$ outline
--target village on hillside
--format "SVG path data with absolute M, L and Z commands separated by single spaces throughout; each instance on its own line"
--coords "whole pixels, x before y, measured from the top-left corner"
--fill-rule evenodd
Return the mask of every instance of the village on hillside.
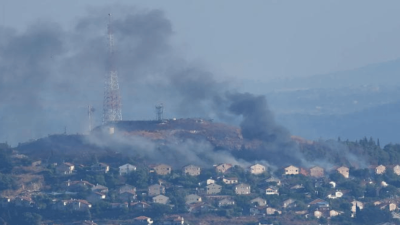
M 2 154 L 9 164 L 1 170 L 4 174 L 1 181 L 1 218 L 4 212 L 19 213 L 20 220 L 28 220 L 30 224 L 159 224 L 167 225 L 192 224 L 285 224 L 289 221 L 293 224 L 363 224 L 362 220 L 375 221 L 400 221 L 400 199 L 399 195 L 400 175 L 400 165 L 378 165 L 367 168 L 356 168 L 339 165 L 331 168 L 322 168 L 323 165 L 304 168 L 291 165 L 273 170 L 266 165 L 257 163 L 245 168 L 227 163 L 223 163 L 205 168 L 194 165 L 188 165 L 181 168 L 174 168 L 167 164 L 137 165 L 129 162 L 129 157 L 125 157 L 125 162 L 111 161 L 106 158 L 95 158 L 87 164 L 76 164 L 72 161 L 60 161 L 56 158 L 34 160 L 13 150 L 4 150 Z M 4 172 L 8 168 L 9 176 Z

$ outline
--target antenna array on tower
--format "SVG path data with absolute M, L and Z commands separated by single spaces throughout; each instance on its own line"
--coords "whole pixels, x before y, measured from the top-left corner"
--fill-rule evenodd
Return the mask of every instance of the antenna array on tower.
M 109 14 L 108 33 L 108 42 L 109 46 L 108 59 L 108 72 L 105 79 L 105 83 L 103 105 L 103 124 L 110 122 L 122 120 L 121 101 L 120 91 L 119 89 L 118 76 L 115 64 L 114 38 L 113 35 L 111 14 Z

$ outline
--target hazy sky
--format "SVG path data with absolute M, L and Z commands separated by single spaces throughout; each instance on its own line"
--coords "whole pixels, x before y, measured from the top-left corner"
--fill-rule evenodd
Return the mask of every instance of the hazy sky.
M 23 31 L 32 21 L 47 19 L 60 23 L 64 26 L 69 27 L 92 6 L 102 6 L 115 3 L 125 5 L 135 6 L 139 9 L 161 9 L 172 22 L 174 34 L 173 42 L 177 50 L 189 59 L 202 63 L 221 76 L 267 80 L 274 78 L 305 76 L 355 68 L 371 63 L 386 61 L 400 57 L 400 16 L 398 12 L 400 1 L 396 0 L 377 1 L 367 0 L 340 1 L 336 0 L 289 1 L 269 0 L 254 0 L 250 1 L 234 0 L 205 1 L 171 0 L 140 1 L 136 0 L 62 0 L 1 0 L 1 24 Z

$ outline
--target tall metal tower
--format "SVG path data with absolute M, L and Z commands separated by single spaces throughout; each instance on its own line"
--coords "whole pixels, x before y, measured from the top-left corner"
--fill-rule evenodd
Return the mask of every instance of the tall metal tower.
M 162 121 L 163 119 L 163 111 L 164 107 L 162 103 L 159 103 L 161 104 L 155 106 L 156 116 L 156 120 L 158 121 Z
M 115 64 L 115 58 L 114 41 L 112 27 L 112 23 L 111 14 L 107 14 L 109 15 L 108 32 L 108 40 L 109 44 L 108 57 L 108 69 L 107 67 L 108 72 L 105 79 L 105 83 L 103 105 L 103 124 L 110 122 L 122 120 L 121 103 L 121 99 L 119 87 L 118 78 L 117 72 Z

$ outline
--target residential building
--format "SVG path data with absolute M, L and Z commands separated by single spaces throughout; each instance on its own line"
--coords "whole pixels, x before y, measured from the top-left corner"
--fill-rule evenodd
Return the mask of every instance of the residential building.
M 344 212 L 334 210 L 330 210 L 329 212 L 329 216 L 332 217 L 338 216 L 339 215 L 343 213 Z
M 318 166 L 313 166 L 315 167 L 310 168 L 310 176 L 318 178 L 323 177 L 324 177 L 324 170 L 323 168 Z
M 213 194 L 217 194 L 221 192 L 222 188 L 223 187 L 217 184 L 209 184 L 211 185 L 207 185 L 206 188 L 207 190 L 206 191 L 208 195 Z
M 216 183 L 215 182 L 215 180 L 211 179 L 207 179 L 206 184 L 208 185 Z
M 266 195 L 279 195 L 279 191 L 278 188 L 274 187 L 270 187 L 266 188 L 266 192 L 265 190 Z
M 318 220 L 321 216 L 322 218 L 322 214 L 323 215 L 321 211 L 316 210 L 315 212 L 314 210 L 314 218 L 315 216 Z
M 202 201 L 202 198 L 199 196 L 195 194 L 189 194 L 191 195 L 187 195 L 185 198 L 186 204 L 190 204 L 200 202 Z
M 339 167 L 337 170 L 343 177 L 348 178 L 349 178 L 349 168 L 347 167 L 341 166 L 343 167 Z
M 231 164 L 226 163 L 222 163 L 222 164 L 217 165 L 215 168 L 218 173 L 224 173 L 228 171 L 229 169 L 233 167 L 233 165 Z
M 375 169 L 375 173 L 379 175 L 379 174 L 383 174 L 385 172 L 386 168 L 385 166 L 381 165 L 377 166 Z
M 251 207 L 250 210 L 250 215 L 262 215 L 266 213 L 266 210 L 267 206 L 253 206 L 255 207 Z
M 31 197 L 23 196 L 19 196 L 14 199 L 15 206 L 22 207 L 33 207 L 35 203 L 32 199 Z
M 281 184 L 281 183 L 280 179 L 279 179 L 275 177 L 271 177 L 265 181 L 268 183 L 272 183 L 274 185 L 280 186 Z
M 125 164 L 121 166 L 119 166 L 119 175 L 125 175 L 131 173 L 131 172 L 136 171 L 137 167 L 136 169 L 136 166 L 129 164 Z
M 223 199 L 218 202 L 218 206 L 220 207 L 234 205 L 235 203 L 235 201 L 231 199 L 226 198 L 224 199 Z
M 285 175 L 295 175 L 299 174 L 299 168 L 292 165 L 289 165 L 291 166 L 285 168 L 284 171 L 285 169 Z
M 75 211 L 86 211 L 86 210 L 91 208 L 92 206 L 88 201 L 84 200 L 78 200 L 74 199 L 76 200 L 72 200 L 68 203 L 72 205 L 72 209 Z
M 271 207 L 267 207 L 266 210 L 266 214 L 268 215 L 281 214 L 282 212 L 276 209 Z
M 161 194 L 165 194 L 165 187 L 161 185 L 157 184 L 155 184 L 148 187 L 148 196 L 151 197 L 156 196 Z
M 63 163 L 58 165 L 57 164 L 56 171 L 57 174 L 68 175 L 72 174 L 75 168 L 75 166 L 73 164 L 66 162 Z
M 283 202 L 282 207 L 285 208 L 289 208 L 293 206 L 294 208 L 295 206 L 295 200 L 290 198 L 284 201 Z
M 341 191 L 336 191 L 333 193 L 328 195 L 327 197 L 331 199 L 341 198 L 343 196 L 343 192 Z
M 172 167 L 168 165 L 164 164 L 160 164 L 156 165 L 153 165 L 149 167 L 153 170 L 155 170 L 153 171 L 159 175 L 167 175 L 171 173 L 172 171 Z
M 356 211 L 357 206 L 361 211 L 364 207 L 364 203 L 355 200 L 351 202 L 352 205 L 351 212 L 355 213 Z
M 69 180 L 65 182 L 65 187 L 66 185 L 67 189 L 75 191 L 83 191 L 89 189 L 91 189 L 94 185 L 90 183 L 87 181 L 82 180 L 78 181 L 71 181 Z
M 108 187 L 101 185 L 97 184 L 91 188 L 92 192 L 94 192 L 107 193 L 109 191 Z
M 144 216 L 141 216 L 134 218 L 134 220 L 133 224 L 136 225 L 149 225 L 153 224 L 153 220 L 151 218 Z
M 130 207 L 133 209 L 140 211 L 145 211 L 147 209 L 151 208 L 151 205 L 145 202 L 141 201 L 137 202 L 134 202 L 130 203 Z
M 259 197 L 252 199 L 251 202 L 253 204 L 257 204 L 259 206 L 263 206 L 267 205 L 267 201 L 266 200 Z
M 120 194 L 128 191 L 131 192 L 136 192 L 136 188 L 134 186 L 127 184 L 123 184 L 125 185 L 120 186 L 118 190 Z
M 197 166 L 192 165 L 188 165 L 184 167 L 183 166 L 183 170 L 182 168 L 183 173 L 191 176 L 196 176 L 200 175 L 201 171 L 201 168 Z
M 227 178 L 223 178 L 223 182 L 226 184 L 234 184 L 238 183 L 238 178 L 234 177 L 231 177 Z
M 169 200 L 170 199 L 166 196 L 162 195 L 158 195 L 152 198 L 153 202 L 154 203 L 163 204 L 167 204 Z
M 118 195 L 118 198 L 124 201 L 131 201 L 136 200 L 137 195 L 135 191 L 131 191 L 127 190 L 125 191 L 121 193 L 121 191 Z
M 260 164 L 255 164 L 249 167 L 249 169 L 250 173 L 253 174 L 257 175 L 266 172 L 266 167 Z
M 109 172 L 109 165 L 108 165 L 104 163 L 95 163 L 97 164 L 93 164 L 91 167 L 91 171 L 93 172 L 100 173 L 105 173 Z
M 238 195 L 246 195 L 251 193 L 251 189 L 250 185 L 242 183 L 243 184 L 239 184 L 235 186 L 235 193 Z
M 400 165 L 397 165 L 393 167 L 393 171 L 396 175 L 400 175 Z

